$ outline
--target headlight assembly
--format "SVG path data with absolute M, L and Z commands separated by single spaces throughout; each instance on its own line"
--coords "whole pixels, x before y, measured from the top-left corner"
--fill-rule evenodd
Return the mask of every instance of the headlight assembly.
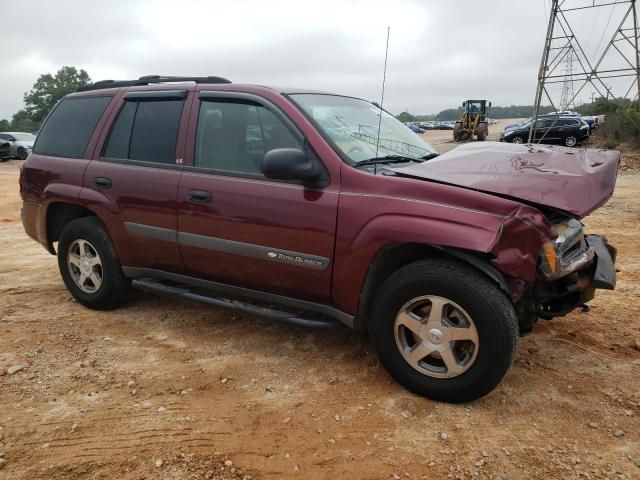
M 538 254 L 538 271 L 545 278 L 550 280 L 560 278 L 569 274 L 590 263 L 594 257 L 594 252 L 586 243 L 581 223 L 574 219 L 553 225 L 557 235 L 556 239 L 545 243 L 541 248 Z

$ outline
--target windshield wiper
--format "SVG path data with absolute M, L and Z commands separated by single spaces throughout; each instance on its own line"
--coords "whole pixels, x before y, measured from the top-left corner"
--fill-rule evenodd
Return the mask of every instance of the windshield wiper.
M 423 159 L 416 159 L 416 158 L 398 155 L 384 155 L 386 156 L 377 157 L 357 162 L 356 167 L 378 164 L 391 164 L 413 162 L 417 162 L 419 163 L 423 161 Z
M 434 158 L 440 155 L 440 154 L 436 152 L 433 152 L 420 157 L 422 160 L 429 160 Z

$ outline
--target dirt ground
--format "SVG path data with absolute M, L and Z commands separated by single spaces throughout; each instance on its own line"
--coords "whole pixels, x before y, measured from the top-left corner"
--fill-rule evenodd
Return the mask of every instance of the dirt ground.
M 124 307 L 112 312 L 92 312 L 75 303 L 62 285 L 55 258 L 24 234 L 19 215 L 18 161 L 0 164 L 0 455 L 7 463 L 0 467 L 0 479 L 240 479 L 244 478 L 417 479 L 640 479 L 640 423 L 640 173 L 621 173 L 613 200 L 585 221 L 589 230 L 604 233 L 619 249 L 618 290 L 600 292 L 588 312 L 576 312 L 558 320 L 540 322 L 532 335 L 521 339 L 516 364 L 496 391 L 478 402 L 457 406 L 438 403 L 412 395 L 392 381 L 379 364 L 368 340 L 345 329 L 314 331 L 285 326 L 192 303 L 135 293 Z

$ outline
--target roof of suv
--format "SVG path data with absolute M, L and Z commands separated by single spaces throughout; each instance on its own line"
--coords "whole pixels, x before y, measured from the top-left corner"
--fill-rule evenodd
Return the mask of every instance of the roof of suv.
M 266 89 L 284 94 L 307 93 L 328 94 L 328 92 L 304 88 L 280 88 L 272 86 L 245 84 L 235 84 L 225 78 L 213 76 L 199 77 L 181 77 L 151 75 L 141 77 L 137 80 L 126 80 L 122 81 L 104 80 L 80 87 L 71 96 L 93 95 L 97 90 L 109 94 L 123 88 L 132 91 L 136 91 L 183 88 L 205 90 L 230 90 L 257 93 Z

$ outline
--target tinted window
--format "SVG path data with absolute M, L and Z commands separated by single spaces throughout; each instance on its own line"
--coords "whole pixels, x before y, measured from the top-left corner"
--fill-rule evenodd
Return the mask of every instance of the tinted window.
M 98 121 L 111 100 L 110 96 L 101 96 L 99 97 L 80 97 L 63 99 L 55 108 L 39 132 L 33 151 L 38 154 L 66 157 L 81 158 Z
M 120 112 L 116 121 L 113 127 L 106 147 L 103 156 L 109 158 L 115 158 L 124 159 L 128 158 L 129 143 L 131 134 L 131 130 L 135 113 L 137 106 L 137 102 L 125 102 L 124 106 Z
M 288 129 L 271 111 L 260 105 L 249 103 L 201 101 L 196 137 L 195 160 L 194 165 L 198 167 L 245 173 L 261 174 L 261 162 L 266 152 L 276 148 L 301 148 L 301 144 Z
M 175 150 L 183 102 L 176 100 L 158 100 L 148 101 L 127 101 L 119 114 L 113 127 L 102 156 L 109 158 L 129 159 L 167 164 L 175 164 Z

